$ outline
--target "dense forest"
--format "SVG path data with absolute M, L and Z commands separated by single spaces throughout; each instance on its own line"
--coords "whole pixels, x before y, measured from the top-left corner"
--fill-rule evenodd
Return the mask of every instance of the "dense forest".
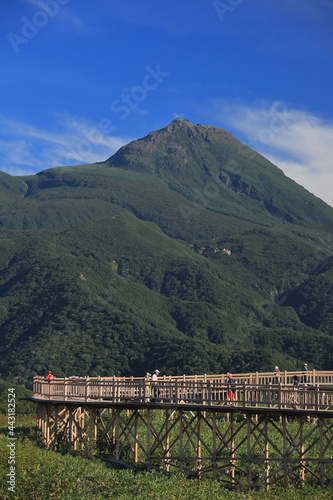
M 273 369 L 275 363 L 282 369 L 299 369 L 304 361 L 316 369 L 333 369 L 333 254 L 332 249 L 333 209 L 288 178 L 276 166 L 223 130 L 176 119 L 166 127 L 125 146 L 105 162 L 44 170 L 36 175 L 13 177 L 0 171 L 0 378 L 30 385 L 33 375 L 52 369 L 57 376 L 141 375 L 158 367 L 162 374 L 242 372 Z

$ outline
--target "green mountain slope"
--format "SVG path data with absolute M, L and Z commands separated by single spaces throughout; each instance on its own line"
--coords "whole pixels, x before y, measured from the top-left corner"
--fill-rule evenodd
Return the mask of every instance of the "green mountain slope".
M 17 229 L 43 228 L 59 230 L 126 209 L 131 211 L 140 218 L 155 222 L 170 236 L 187 239 L 216 237 L 221 234 L 221 226 L 230 234 L 230 225 L 242 228 L 251 223 L 272 227 L 284 227 L 291 231 L 320 236 L 332 229 L 332 208 L 289 179 L 277 168 L 260 155 L 244 145 L 225 131 L 209 126 L 195 126 L 184 120 L 177 119 L 166 128 L 151 134 L 122 148 L 106 162 L 98 164 L 56 168 L 44 171 L 34 176 L 22 177 L 19 181 L 25 189 L 24 199 L 19 191 L 0 211 L 2 227 Z
M 332 230 L 332 209 L 285 176 L 283 172 L 259 154 L 242 144 L 228 132 L 210 126 L 193 125 L 186 120 L 176 119 L 167 127 L 151 134 L 122 148 L 104 164 L 108 166 L 154 174 L 169 183 L 169 187 L 200 206 L 218 212 L 269 225 L 280 225 L 287 223 L 314 228 L 315 223 L 318 229 Z M 187 208 L 195 214 L 196 205 Z
M 122 148 L 104 163 L 50 169 L 33 176 L 12 177 L 4 173 L 0 178 L 0 378 L 12 378 L 19 374 L 25 379 L 51 368 L 59 375 L 141 375 L 157 366 L 165 373 L 194 373 L 271 369 L 275 363 L 282 369 L 296 369 L 306 360 L 317 368 L 332 368 L 333 329 L 332 298 L 333 283 L 331 234 L 333 226 L 333 209 L 286 177 L 278 168 L 222 130 L 177 119 L 168 126 Z

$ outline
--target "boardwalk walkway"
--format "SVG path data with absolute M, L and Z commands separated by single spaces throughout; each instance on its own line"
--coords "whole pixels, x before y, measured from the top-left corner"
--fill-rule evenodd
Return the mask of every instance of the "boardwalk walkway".
M 151 382 L 142 378 L 86 378 L 75 377 L 47 380 L 43 377 L 34 377 L 34 395 L 30 399 L 38 404 L 38 429 L 45 445 L 53 449 L 102 457 L 118 465 L 159 470 L 165 473 L 180 472 L 197 477 L 206 476 L 218 479 L 230 488 L 287 486 L 292 485 L 317 484 L 323 487 L 333 486 L 333 372 L 310 372 L 296 391 L 292 384 L 294 373 L 281 374 L 277 382 L 274 373 L 258 374 L 238 374 L 233 376 L 236 380 L 235 399 L 229 401 L 226 375 L 174 377 L 161 377 L 157 387 L 152 387 Z
M 235 397 L 231 401 L 228 397 L 227 375 L 218 375 L 171 377 L 160 377 L 157 387 L 152 386 L 150 379 L 140 378 L 102 377 L 89 378 L 83 377 L 56 378 L 50 381 L 42 377 L 34 377 L 34 398 L 53 401 L 70 401 L 85 402 L 100 401 L 118 403 L 122 402 L 180 404 L 213 405 L 231 405 L 241 407 L 261 407 L 285 409 L 289 408 L 309 410 L 320 410 L 333 411 L 333 372 L 307 372 L 306 383 L 302 383 L 303 374 L 299 372 L 285 372 L 277 379 L 274 373 L 237 374 L 233 376 L 235 383 Z M 297 390 L 293 386 L 293 378 L 296 373 L 301 382 Z

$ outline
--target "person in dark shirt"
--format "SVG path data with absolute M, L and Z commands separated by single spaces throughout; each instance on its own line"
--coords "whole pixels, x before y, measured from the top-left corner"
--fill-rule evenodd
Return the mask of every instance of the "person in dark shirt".
M 303 367 L 302 368 L 302 372 L 303 374 L 302 379 L 302 383 L 306 384 L 307 382 L 307 376 L 308 370 L 307 363 L 304 363 Z

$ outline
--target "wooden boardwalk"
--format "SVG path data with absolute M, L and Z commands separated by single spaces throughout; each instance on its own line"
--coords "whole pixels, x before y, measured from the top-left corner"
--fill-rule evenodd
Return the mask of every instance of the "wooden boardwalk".
M 179 471 L 192 476 L 208 476 L 219 479 L 229 487 L 265 487 L 311 484 L 318 484 L 324 487 L 333 486 L 333 372 L 308 373 L 307 381 L 295 392 L 291 383 L 294 373 L 285 374 L 278 384 L 273 374 L 238 374 L 233 376 L 237 381 L 234 401 L 228 400 L 228 388 L 225 375 L 184 377 L 161 377 L 157 387 L 152 387 L 149 380 L 138 378 L 70 378 L 47 381 L 42 377 L 35 377 L 33 401 L 38 404 L 38 426 L 43 441 L 47 447 L 78 453 L 84 451 L 127 466 L 160 470 L 168 474 Z
M 136 402 L 140 403 L 159 402 L 171 404 L 188 403 L 206 405 L 226 405 L 230 403 L 240 407 L 257 406 L 284 408 L 293 408 L 313 410 L 333 410 L 333 372 L 311 372 L 307 374 L 306 383 L 301 382 L 297 390 L 293 387 L 293 377 L 296 372 L 283 374 L 277 381 L 274 373 L 266 374 L 242 374 L 234 375 L 235 385 L 235 397 L 231 402 L 228 398 L 228 384 L 226 375 L 174 377 L 166 377 L 160 378 L 156 387 L 152 385 L 150 379 L 141 378 L 99 377 L 94 378 L 84 377 L 57 378 L 50 381 L 42 377 L 34 377 L 33 391 L 36 398 L 54 401 L 87 401 Z M 303 376 L 299 374 L 301 381 Z

